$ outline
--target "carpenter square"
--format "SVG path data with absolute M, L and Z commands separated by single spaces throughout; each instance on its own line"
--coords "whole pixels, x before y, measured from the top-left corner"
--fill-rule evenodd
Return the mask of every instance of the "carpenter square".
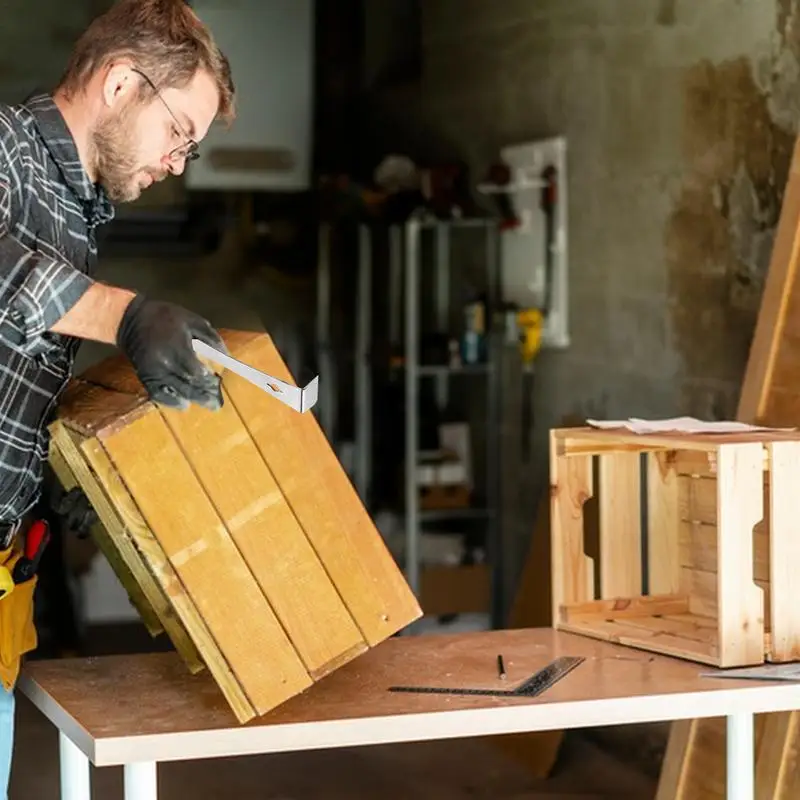
M 511 697 L 533 697 L 538 696 L 564 677 L 584 661 L 585 657 L 568 657 L 564 656 L 556 659 L 514 689 L 453 688 L 433 687 L 393 686 L 388 688 L 390 692 L 460 695 L 469 695 Z
M 317 403 L 319 375 L 302 388 L 288 383 L 273 377 L 215 349 L 201 340 L 192 339 L 193 348 L 198 355 L 205 357 L 223 367 L 228 369 L 257 386 L 286 405 L 301 413 L 305 413 Z

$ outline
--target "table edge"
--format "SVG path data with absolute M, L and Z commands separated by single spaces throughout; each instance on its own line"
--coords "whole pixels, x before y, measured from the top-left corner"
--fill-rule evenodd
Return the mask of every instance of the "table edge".
M 92 763 L 96 763 L 97 751 L 97 740 L 68 712 L 47 692 L 38 684 L 23 673 L 19 677 L 16 688 L 20 692 L 62 733 L 68 737 L 75 745 Z
M 800 684 L 785 683 L 637 696 L 539 703 L 535 702 L 479 708 L 470 708 L 257 726 L 235 726 L 198 731 L 95 738 L 33 681 L 27 679 L 21 686 L 22 690 L 51 722 L 74 741 L 96 767 L 117 766 L 135 762 L 164 762 L 302 751 L 569 729 L 726 716 L 738 713 L 762 713 L 800 710 Z

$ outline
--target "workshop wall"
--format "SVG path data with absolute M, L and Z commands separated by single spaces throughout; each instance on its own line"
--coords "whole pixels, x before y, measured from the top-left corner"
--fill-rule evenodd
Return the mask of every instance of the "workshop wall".
M 710 418 L 734 416 L 785 183 L 800 105 L 800 22 L 796 0 L 640 0 L 622 3 L 615 0 L 502 0 L 430 0 L 424 4 L 422 86 L 385 92 L 381 104 L 385 113 L 452 145 L 471 164 L 475 183 L 502 145 L 557 134 L 568 136 L 572 347 L 566 352 L 543 353 L 539 363 L 536 417 L 541 463 L 533 476 L 511 457 L 504 464 L 510 495 L 532 498 L 505 512 L 520 549 L 526 546 L 536 498 L 517 487 L 541 485 L 546 431 L 568 413 L 614 417 L 692 414 Z M 513 444 L 519 414 L 506 414 L 508 441 Z M 509 397 L 520 390 L 510 383 L 505 390 Z

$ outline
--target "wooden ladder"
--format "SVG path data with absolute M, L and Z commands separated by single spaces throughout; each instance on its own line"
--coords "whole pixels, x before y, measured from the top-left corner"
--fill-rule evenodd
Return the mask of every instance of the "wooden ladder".
M 737 419 L 744 422 L 779 427 L 800 427 L 800 283 L 798 279 L 798 261 L 800 257 L 800 141 L 798 137 L 785 190 L 779 223 L 737 411 Z M 725 796 L 725 765 L 726 739 L 724 718 L 713 718 L 673 722 L 663 763 L 656 800 L 722 800 Z M 800 796 L 800 713 L 757 714 L 755 726 L 755 752 L 756 800 L 789 800 Z

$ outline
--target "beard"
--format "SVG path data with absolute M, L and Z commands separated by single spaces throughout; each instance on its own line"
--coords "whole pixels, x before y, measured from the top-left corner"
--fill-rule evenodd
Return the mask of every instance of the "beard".
M 139 181 L 139 176 L 143 171 L 152 175 L 154 183 L 157 178 L 154 172 L 141 166 L 138 157 L 136 116 L 138 109 L 136 103 L 128 103 L 116 113 L 103 117 L 96 125 L 92 133 L 92 146 L 95 158 L 98 182 L 104 189 L 112 202 L 118 203 L 135 201 L 140 195 L 142 190 Z

